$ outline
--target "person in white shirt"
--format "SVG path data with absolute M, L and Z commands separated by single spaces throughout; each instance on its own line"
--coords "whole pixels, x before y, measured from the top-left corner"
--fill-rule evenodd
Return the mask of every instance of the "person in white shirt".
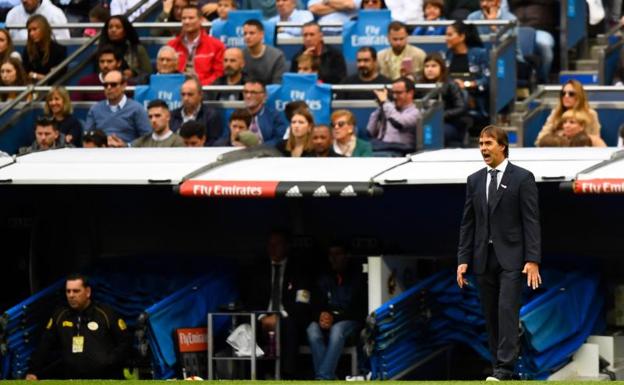
M 51 26 L 58 25 L 63 25 L 68 23 L 66 16 L 61 9 L 52 4 L 50 0 L 22 0 L 22 2 L 11 9 L 6 16 L 6 26 L 26 26 L 26 23 L 30 16 L 37 14 L 45 16 Z M 14 41 L 24 41 L 28 39 L 27 30 L 25 29 L 11 29 L 11 36 Z M 69 29 L 60 29 L 54 28 L 53 31 L 54 36 L 57 40 L 62 39 L 70 39 Z
M 268 22 L 294 22 L 302 24 L 302 25 L 310 21 L 314 21 L 314 15 L 309 11 L 296 9 L 297 4 L 295 0 L 277 0 L 275 2 L 278 15 L 270 18 Z M 277 27 L 278 37 L 285 37 L 285 38 L 302 35 L 302 27 Z
M 125 15 L 127 11 L 132 8 L 140 2 L 140 0 L 111 0 L 110 5 L 110 16 L 119 15 Z M 128 19 L 131 23 L 138 17 L 150 8 L 159 0 L 149 0 L 130 15 L 129 14 Z

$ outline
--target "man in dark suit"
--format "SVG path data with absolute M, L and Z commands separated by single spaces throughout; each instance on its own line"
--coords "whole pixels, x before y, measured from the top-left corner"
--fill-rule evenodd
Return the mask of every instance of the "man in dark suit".
M 282 231 L 274 231 L 270 234 L 267 246 L 267 253 L 270 259 L 270 264 L 265 263 L 256 270 L 258 274 L 254 283 L 251 287 L 249 298 L 250 305 L 253 310 L 268 311 L 280 313 L 264 314 L 259 316 L 259 320 L 263 334 L 260 339 L 265 339 L 269 332 L 275 331 L 279 322 L 281 337 L 281 353 L 282 377 L 288 379 L 296 378 L 296 360 L 298 347 L 305 330 L 312 318 L 311 297 L 311 279 L 302 266 L 289 252 L 289 236 Z
M 519 349 L 519 314 L 523 281 L 522 274 L 526 274 L 528 286 L 535 289 L 542 283 L 539 271 L 541 241 L 537 187 L 532 173 L 509 162 L 507 158 L 509 145 L 506 132 L 497 126 L 487 126 L 481 131 L 479 145 L 486 167 L 469 176 L 467 181 L 466 198 L 461 227 L 458 254 L 457 283 L 461 288 L 468 283 L 464 275 L 471 264 L 477 279 L 493 364 L 493 375 L 487 378 L 488 381 L 509 380 L 515 378 L 514 371 Z

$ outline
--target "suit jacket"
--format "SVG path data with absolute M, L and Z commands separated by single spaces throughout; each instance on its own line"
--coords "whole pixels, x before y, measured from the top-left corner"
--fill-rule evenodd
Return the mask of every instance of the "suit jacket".
M 202 103 L 201 107 L 196 118 L 197 121 L 203 124 L 206 128 L 206 141 L 205 146 L 213 146 L 216 141 L 224 134 L 222 119 L 220 114 L 215 110 L 208 107 Z M 182 112 L 183 106 L 171 111 L 170 124 L 170 128 L 173 132 L 178 133 L 181 126 L 182 126 L 183 122 Z
M 269 106 L 265 105 L 257 115 L 258 121 L 258 125 L 262 134 L 264 143 L 268 145 L 276 145 L 279 141 L 283 139 L 284 134 L 288 125 L 284 116 Z
M 293 317 L 297 323 L 306 324 L 310 322 L 312 317 L 312 308 L 310 294 L 313 285 L 309 276 L 301 265 L 294 257 L 290 257 L 287 262 L 282 285 L 282 304 L 289 317 Z M 254 283 L 251 285 L 248 300 L 250 310 L 262 311 L 267 310 L 271 299 L 272 279 L 272 265 L 265 257 L 263 265 L 254 270 L 259 274 L 255 276 Z M 307 291 L 307 301 L 297 300 L 298 291 L 301 297 L 301 291 Z
M 526 262 L 540 262 L 541 244 L 538 197 L 538 193 L 533 174 L 527 170 L 509 163 L 503 174 L 496 196 L 490 198 L 495 200 L 489 216 L 491 233 L 490 237 L 501 267 L 507 271 L 521 270 Z M 472 265 L 476 274 L 485 273 L 488 248 L 488 204 L 486 198 L 487 167 L 467 177 L 466 198 L 460 232 L 460 238 L 458 254 L 458 263 Z

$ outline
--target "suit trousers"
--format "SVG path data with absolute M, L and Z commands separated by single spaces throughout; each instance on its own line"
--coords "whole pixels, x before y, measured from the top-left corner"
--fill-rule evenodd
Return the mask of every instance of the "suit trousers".
M 519 353 L 519 336 L 520 332 L 519 321 L 519 314 L 523 284 L 522 274 L 521 270 L 513 271 L 506 271 L 501 267 L 492 244 L 488 245 L 487 265 L 485 272 L 477 276 L 477 281 L 479 285 L 479 292 L 482 308 L 486 323 L 486 328 L 495 376 L 501 375 L 504 379 L 514 373 L 516 361 Z

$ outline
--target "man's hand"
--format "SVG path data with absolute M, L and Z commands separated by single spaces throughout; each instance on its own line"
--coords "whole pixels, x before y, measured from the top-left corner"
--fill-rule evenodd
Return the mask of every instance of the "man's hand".
M 542 283 L 541 277 L 539 273 L 539 265 L 534 262 L 527 262 L 524 267 L 522 273 L 527 275 L 527 286 L 531 287 L 534 290 L 538 288 Z
M 310 47 L 304 50 L 303 54 L 311 56 L 318 56 L 316 51 L 316 47 L 312 46 L 314 47 Z
M 470 284 L 469 283 L 464 276 L 466 273 L 468 268 L 468 264 L 459 264 L 457 268 L 457 282 L 459 287 L 462 288 L 466 285 Z
M 319 325 L 321 329 L 325 330 L 329 330 L 331 327 L 333 323 L 333 316 L 331 313 L 327 312 L 321 312 L 320 316 L 319 317 Z
M 278 321 L 278 318 L 276 314 L 271 314 L 261 319 L 262 328 L 264 332 L 272 331 L 276 330 L 276 326 Z
M 38 380 L 37 376 L 34 374 L 30 374 L 30 373 L 26 375 L 25 380 L 31 381 L 36 380 Z
M 124 141 L 114 134 L 113 134 L 107 137 L 107 145 L 110 147 L 127 147 L 127 145 Z
M 374 94 L 375 92 L 376 97 L 381 104 L 385 103 L 387 101 L 388 97 L 388 90 L 385 88 L 384 88 L 380 90 L 373 90 Z

